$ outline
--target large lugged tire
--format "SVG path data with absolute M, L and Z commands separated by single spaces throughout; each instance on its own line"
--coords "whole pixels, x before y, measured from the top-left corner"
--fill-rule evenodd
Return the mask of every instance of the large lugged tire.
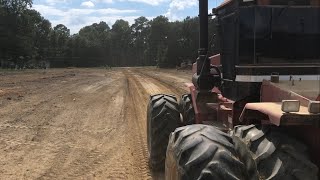
M 181 115 L 182 113 L 183 122 L 182 120 L 182 125 L 188 125 L 195 124 L 195 114 L 194 109 L 192 105 L 191 95 L 189 94 L 185 94 L 181 96 L 181 99 L 179 104 Z
M 165 175 L 167 180 L 191 180 L 202 179 L 200 180 L 208 179 L 231 180 L 239 180 L 248 179 L 246 173 L 244 164 L 238 159 L 234 146 L 232 142 L 232 138 L 228 135 L 211 126 L 203 125 L 191 125 L 182 127 L 176 129 L 170 136 L 167 152 Z
M 249 126 L 236 126 L 231 134 L 232 134 L 234 143 L 241 160 L 245 163 L 247 171 L 260 179 L 285 180 L 289 180 L 293 179 L 298 180 L 318 180 L 318 168 L 309 160 L 306 146 L 282 132 L 279 127 L 267 126 L 262 127 L 260 126 L 251 125 Z
M 170 134 L 172 132 L 178 127 L 178 121 L 180 121 L 180 114 L 178 108 L 178 104 L 175 96 L 167 95 L 160 94 L 156 95 L 150 97 L 150 100 L 147 111 L 147 136 L 148 142 L 149 160 L 149 164 L 152 169 L 155 170 L 163 169 L 164 167 L 166 151 L 167 146 Z

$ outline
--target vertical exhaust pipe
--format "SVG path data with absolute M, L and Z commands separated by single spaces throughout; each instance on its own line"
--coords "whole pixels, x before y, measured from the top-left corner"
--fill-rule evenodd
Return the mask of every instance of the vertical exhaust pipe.
M 208 0 L 199 0 L 199 19 L 200 25 L 199 38 L 199 55 L 206 55 L 208 50 Z
M 209 63 L 205 61 L 209 61 L 208 60 L 206 57 L 208 50 L 208 0 L 199 0 L 199 26 L 200 24 L 199 33 L 199 47 L 198 54 L 199 56 L 197 60 L 197 75 L 204 75 L 209 73 Z
M 208 56 L 207 58 L 208 46 L 208 0 L 199 0 L 199 26 L 200 24 L 199 33 L 199 46 L 197 62 L 197 73 L 193 75 L 192 81 L 198 90 L 210 90 L 212 87 L 209 76 L 210 76 L 210 64 Z

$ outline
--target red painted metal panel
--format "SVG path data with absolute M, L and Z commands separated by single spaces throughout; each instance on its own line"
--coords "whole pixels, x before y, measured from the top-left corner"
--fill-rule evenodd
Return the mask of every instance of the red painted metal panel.
M 200 94 L 199 94 L 195 87 L 192 83 L 186 83 L 187 87 L 189 87 L 192 100 L 192 104 L 195 112 L 195 120 L 196 124 L 201 124 L 205 121 L 216 121 L 217 119 L 217 108 L 211 109 L 207 106 L 207 103 L 211 102 L 211 104 L 214 100 L 211 98 L 214 97 L 216 93 L 214 91 L 212 94 L 208 93 L 209 94 L 204 96 Z M 199 99 L 199 95 L 203 97 Z M 218 99 L 219 100 L 219 96 L 215 99 Z M 221 96 L 220 98 L 223 99 Z
M 192 72 L 193 74 L 197 73 L 197 63 L 193 63 L 192 68 Z
M 320 121 L 320 114 L 310 114 L 308 111 L 307 107 L 301 106 L 299 112 L 290 113 L 286 113 L 281 110 L 281 103 L 279 102 L 262 102 L 258 103 L 247 103 L 240 117 L 240 121 L 245 121 L 245 119 L 249 117 L 253 117 L 251 113 L 256 113 L 251 111 L 257 111 L 263 114 L 261 115 L 263 116 L 259 116 L 259 118 L 263 117 L 264 114 L 267 118 L 261 119 L 259 120 L 268 120 L 273 124 L 278 126 L 283 125 L 311 125 L 315 127 L 319 127 Z
M 196 124 L 198 124 L 202 123 L 203 119 L 201 116 L 200 110 L 196 102 L 196 90 L 195 86 L 191 83 L 186 83 L 187 87 L 189 87 L 192 100 L 192 104 L 195 112 L 195 120 Z
M 210 61 L 210 64 L 213 65 L 217 66 L 221 65 L 221 61 L 220 56 L 221 58 L 220 54 L 216 54 L 216 55 L 209 57 Z
M 272 82 L 264 80 L 261 87 L 261 102 L 280 102 L 283 100 L 299 100 L 301 105 L 304 106 L 308 106 L 309 102 L 309 99 L 300 95 L 290 91 L 284 90 L 276 86 Z
M 216 55 L 209 57 L 210 63 L 212 65 L 216 66 L 220 66 L 221 64 L 220 58 L 220 54 L 216 54 Z M 192 71 L 193 73 L 197 73 L 197 63 L 193 63 L 192 67 Z
M 218 6 L 217 7 L 217 8 L 221 8 L 232 2 L 234 0 L 226 0 Z
M 273 103 L 247 103 L 245 107 L 240 116 L 240 121 L 244 121 L 244 120 L 247 116 L 251 116 L 251 115 L 247 113 L 252 111 L 249 110 L 257 111 L 263 114 L 267 115 L 271 123 L 276 125 L 279 126 L 280 124 L 280 120 L 283 113 L 281 110 L 281 103 L 279 109 L 279 104 Z M 260 119 L 263 120 L 268 120 L 266 119 Z M 247 111 L 248 110 L 250 111 Z

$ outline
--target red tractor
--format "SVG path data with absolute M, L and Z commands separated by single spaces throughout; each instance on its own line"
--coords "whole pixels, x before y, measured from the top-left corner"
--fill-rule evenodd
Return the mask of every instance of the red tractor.
M 228 0 L 213 10 L 213 15 L 216 20 L 216 28 L 218 32 L 220 51 L 217 55 L 208 58 L 208 0 L 199 0 L 200 40 L 199 56 L 193 67 L 194 74 L 192 78 L 192 83 L 187 84 L 190 89 L 190 94 L 182 95 L 179 104 L 175 96 L 160 94 L 151 96 L 147 114 L 147 126 L 149 158 L 151 168 L 156 169 L 165 168 L 165 179 L 261 179 L 286 180 L 297 179 L 301 180 L 318 179 L 318 168 L 320 164 L 320 35 L 320 0 Z

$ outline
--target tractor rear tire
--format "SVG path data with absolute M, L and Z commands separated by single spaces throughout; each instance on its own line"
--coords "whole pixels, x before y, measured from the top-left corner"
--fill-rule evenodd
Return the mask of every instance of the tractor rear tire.
M 198 124 L 196 125 L 191 125 L 177 128 L 173 133 L 171 133 L 167 150 L 166 166 L 165 171 L 165 178 L 168 180 L 201 180 L 208 179 L 231 180 L 239 180 L 248 179 L 246 173 L 244 164 L 238 159 L 231 137 L 223 132 L 211 126 Z
M 285 180 L 289 180 L 293 179 L 298 180 L 318 180 L 318 167 L 312 163 L 308 157 L 307 149 L 305 145 L 290 137 L 281 131 L 280 127 L 268 126 L 259 126 L 251 125 L 249 126 L 236 126 L 231 133 L 232 134 L 236 149 L 249 174 L 253 174 L 260 179 Z
M 178 109 L 178 105 L 176 97 L 171 95 L 158 94 L 151 96 L 147 111 L 147 136 L 149 156 L 149 166 L 154 170 L 159 170 L 164 169 L 166 150 L 170 134 L 172 132 L 178 127 L 178 121 L 180 121 L 180 114 Z
M 182 113 L 182 125 L 188 125 L 195 124 L 195 116 L 194 107 L 193 109 L 191 94 L 185 94 L 181 96 L 181 99 L 179 104 L 181 115 Z

